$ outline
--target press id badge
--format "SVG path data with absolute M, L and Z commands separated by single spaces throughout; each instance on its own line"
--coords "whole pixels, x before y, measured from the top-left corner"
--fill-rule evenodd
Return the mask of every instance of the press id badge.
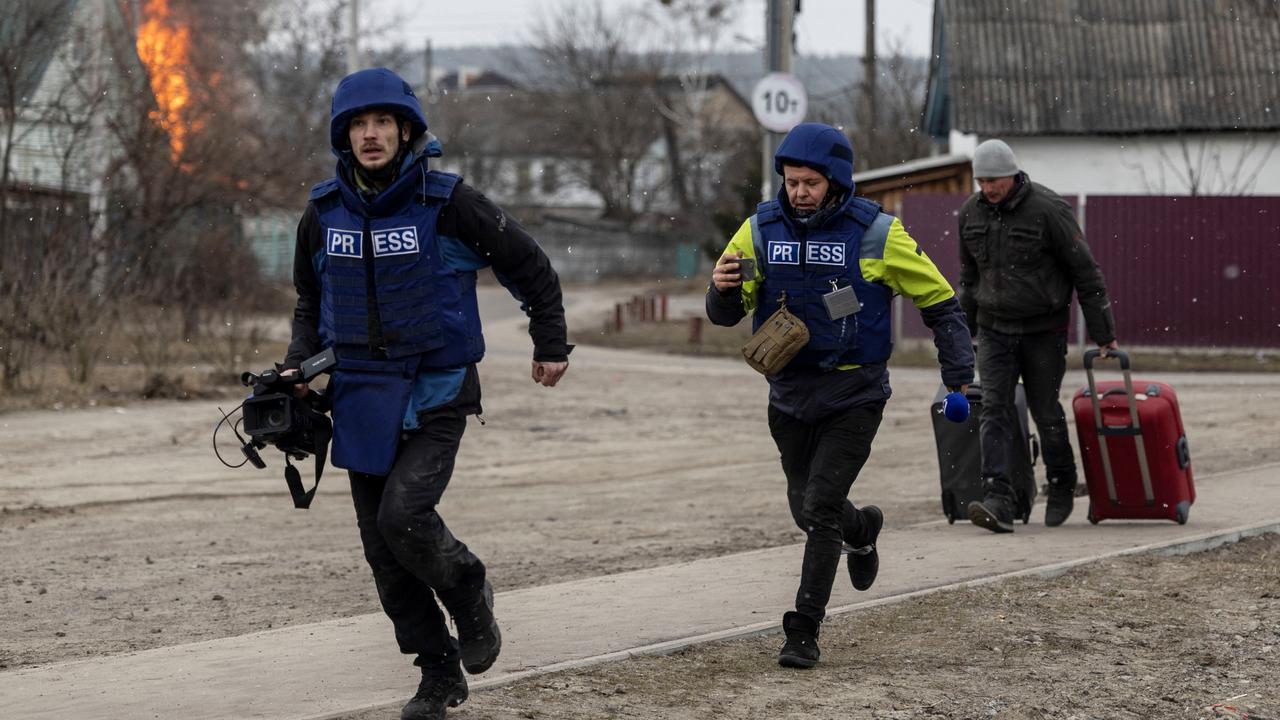
M 860 303 L 852 286 L 838 287 L 836 280 L 830 280 L 833 290 L 821 297 L 831 320 L 837 320 L 859 312 L 861 308 Z

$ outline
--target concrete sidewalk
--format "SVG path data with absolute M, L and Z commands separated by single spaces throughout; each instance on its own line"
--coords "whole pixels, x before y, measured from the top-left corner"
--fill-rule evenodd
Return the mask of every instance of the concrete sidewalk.
M 322 718 L 404 701 L 416 689 L 416 670 L 396 651 L 390 624 L 380 613 L 225 639 L 0 673 L 0 697 L 6 718 Z M 524 676 L 644 653 L 667 651 L 693 643 L 775 629 L 792 602 L 803 546 L 795 545 L 498 594 L 496 611 L 504 632 L 504 652 L 493 670 L 472 680 L 473 689 L 504 683 Z M 1198 550 L 1266 531 L 1280 531 L 1280 463 L 1198 479 L 1199 497 L 1185 526 L 1159 521 L 1086 523 L 1083 498 L 1066 526 L 1045 529 L 1039 505 L 1031 525 L 1019 525 L 1014 536 L 997 536 L 964 523 L 950 526 L 944 521 L 897 529 L 890 515 L 880 541 L 882 568 L 877 585 L 868 593 L 855 593 L 840 573 L 831 604 L 836 613 L 965 583 L 984 582 L 1015 574 L 1051 574 L 1100 558 L 1137 552 Z

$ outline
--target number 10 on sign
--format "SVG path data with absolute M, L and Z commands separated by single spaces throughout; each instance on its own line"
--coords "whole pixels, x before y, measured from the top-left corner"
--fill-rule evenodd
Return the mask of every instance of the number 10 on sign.
M 795 76 L 789 73 L 771 73 L 760 80 L 756 85 L 752 94 L 753 111 L 757 119 L 766 129 L 781 133 L 787 132 L 803 120 L 807 112 L 807 95 L 803 86 Z

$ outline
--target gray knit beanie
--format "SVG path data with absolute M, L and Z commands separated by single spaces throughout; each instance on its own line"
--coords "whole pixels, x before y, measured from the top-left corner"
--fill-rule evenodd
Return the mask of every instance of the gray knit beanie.
M 992 139 L 979 144 L 975 151 L 972 163 L 973 174 L 975 178 L 995 178 L 1016 175 L 1019 171 L 1016 159 L 1010 147 L 1000 139 Z

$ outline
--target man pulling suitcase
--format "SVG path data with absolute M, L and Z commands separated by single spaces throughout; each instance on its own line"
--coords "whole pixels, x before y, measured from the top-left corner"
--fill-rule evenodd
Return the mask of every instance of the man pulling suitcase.
M 1026 388 L 1028 409 L 1035 422 L 1049 481 L 1045 525 L 1061 526 L 1072 510 L 1078 475 L 1059 395 L 1064 374 L 1072 292 L 1080 303 L 1089 333 L 1103 354 L 1116 347 L 1114 324 L 1104 280 L 1068 204 L 1053 191 L 1033 181 L 1019 168 L 1011 148 L 1000 140 L 987 140 L 976 149 L 972 168 L 980 188 L 964 205 L 959 214 L 960 254 L 960 298 L 970 330 L 978 341 L 977 365 L 984 389 L 981 436 L 984 499 L 968 506 L 970 521 L 995 533 L 1012 533 L 1017 501 L 1010 475 L 1008 451 L 1017 429 L 1014 410 L 1015 390 L 1020 377 Z

